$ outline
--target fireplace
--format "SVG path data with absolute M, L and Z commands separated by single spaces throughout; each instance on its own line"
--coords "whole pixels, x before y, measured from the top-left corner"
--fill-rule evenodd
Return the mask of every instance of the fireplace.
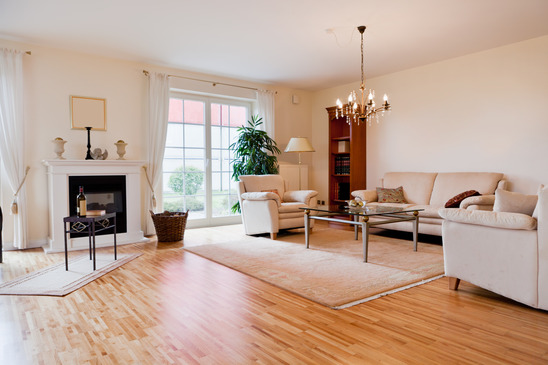
M 70 215 L 76 214 L 76 198 L 79 192 L 79 186 L 83 187 L 87 202 L 87 210 L 105 210 L 106 213 L 116 213 L 116 223 L 117 233 L 123 233 L 127 232 L 126 199 L 126 177 L 123 175 L 95 175 L 85 176 L 69 176 L 69 209 Z M 70 237 L 79 237 L 88 236 L 86 231 L 81 233 L 71 233 Z M 97 235 L 106 234 L 112 234 L 108 231 L 98 232 Z
M 148 242 L 141 229 L 143 208 L 141 204 L 141 193 L 142 167 L 145 161 L 127 160 L 56 160 L 43 160 L 47 169 L 49 226 L 48 245 L 43 248 L 47 252 L 64 252 L 64 235 L 63 218 L 72 215 L 76 214 L 75 204 L 79 186 L 83 186 L 89 209 L 112 210 L 116 211 L 117 217 L 117 245 L 140 242 Z M 68 250 L 78 250 L 85 249 L 89 246 L 88 238 L 70 234 L 68 241 Z M 96 240 L 96 247 L 107 247 L 113 245 L 113 239 L 111 234 L 97 235 Z

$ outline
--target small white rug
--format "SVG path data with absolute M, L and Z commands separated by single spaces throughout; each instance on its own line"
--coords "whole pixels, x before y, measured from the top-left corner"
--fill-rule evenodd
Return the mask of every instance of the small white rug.
M 15 279 L 11 281 L 0 284 L 0 295 L 34 295 L 57 296 L 64 296 L 109 272 L 140 256 L 143 253 L 136 253 L 118 254 L 117 260 L 114 260 L 113 253 L 96 253 L 96 270 L 93 272 L 93 261 L 89 259 L 89 253 L 69 259 L 68 271 L 65 270 L 65 261 L 28 274 Z

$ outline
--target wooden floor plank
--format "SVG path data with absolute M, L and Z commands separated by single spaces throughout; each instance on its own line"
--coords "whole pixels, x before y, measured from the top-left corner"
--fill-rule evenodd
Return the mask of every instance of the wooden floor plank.
M 333 310 L 183 250 L 183 243 L 158 243 L 154 240 L 145 244 L 120 246 L 120 252 L 142 251 L 143 255 L 63 298 L 40 296 L 0 296 L 0 364 L 126 364 L 130 363 L 157 364 L 239 364 L 246 363 L 269 364 L 326 364 L 383 363 L 398 364 L 473 363 L 544 364 L 548 362 L 548 313 L 525 306 L 465 282 L 455 291 L 448 290 L 448 280 L 444 278 L 342 310 Z M 5 281 L 62 261 L 64 254 L 46 254 L 40 249 L 4 252 L 4 263 L 0 265 L 0 280 Z M 241 225 L 186 230 L 184 246 L 247 239 Z M 282 234 L 303 234 L 299 230 Z

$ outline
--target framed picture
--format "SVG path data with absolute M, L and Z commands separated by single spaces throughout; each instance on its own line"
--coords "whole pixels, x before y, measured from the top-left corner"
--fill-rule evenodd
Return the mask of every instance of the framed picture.
M 73 129 L 84 129 L 91 126 L 93 131 L 106 131 L 106 99 L 98 98 L 75 96 L 70 96 L 71 127 Z

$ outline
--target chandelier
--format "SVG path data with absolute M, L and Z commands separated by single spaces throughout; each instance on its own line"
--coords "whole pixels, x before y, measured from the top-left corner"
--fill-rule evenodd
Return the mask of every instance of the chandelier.
M 336 117 L 346 117 L 347 123 L 355 122 L 359 124 L 367 121 L 371 126 L 371 120 L 374 119 L 379 123 L 379 115 L 382 116 L 384 112 L 389 110 L 391 106 L 388 102 L 388 95 L 384 95 L 382 106 L 376 107 L 375 100 L 375 90 L 369 89 L 368 94 L 365 87 L 364 66 L 363 34 L 366 28 L 365 26 L 358 26 L 357 28 L 361 35 L 361 83 L 359 91 L 360 97 L 358 100 L 356 91 L 352 91 L 348 97 L 348 103 L 343 105 L 339 98 L 336 100 Z

